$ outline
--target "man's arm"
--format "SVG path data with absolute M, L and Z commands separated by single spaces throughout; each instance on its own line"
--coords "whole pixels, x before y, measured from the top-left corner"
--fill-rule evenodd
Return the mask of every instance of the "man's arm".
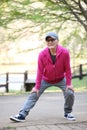
M 68 51 L 67 52 L 65 58 L 65 66 L 66 78 L 66 82 L 67 88 L 73 90 L 74 92 L 74 89 L 72 83 L 72 77 L 70 63 L 70 55 Z
M 43 59 L 42 61 L 43 57 L 42 54 L 39 54 L 38 61 L 37 73 L 36 80 L 36 85 L 35 86 L 32 90 L 32 92 L 37 92 L 38 95 L 40 87 L 41 86 L 41 82 L 43 74 L 44 67 L 43 66 Z

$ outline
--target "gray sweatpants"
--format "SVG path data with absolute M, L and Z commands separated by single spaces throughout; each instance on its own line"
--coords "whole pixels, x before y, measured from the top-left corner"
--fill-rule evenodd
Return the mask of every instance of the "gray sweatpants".
M 51 84 L 43 80 L 42 80 L 40 89 L 39 94 L 39 96 L 37 96 L 36 92 L 31 93 L 25 103 L 21 110 L 20 109 L 19 114 L 23 115 L 25 118 L 27 116 L 31 108 L 33 108 L 40 96 L 44 91 L 44 90 L 48 88 L 48 87 L 55 86 L 59 87 L 63 92 L 64 97 L 65 101 L 64 106 L 64 113 L 68 113 L 72 112 L 72 108 L 74 101 L 74 92 L 71 90 L 69 88 L 67 92 L 66 89 L 66 80 L 64 77 L 64 79 L 57 83 L 53 84 Z

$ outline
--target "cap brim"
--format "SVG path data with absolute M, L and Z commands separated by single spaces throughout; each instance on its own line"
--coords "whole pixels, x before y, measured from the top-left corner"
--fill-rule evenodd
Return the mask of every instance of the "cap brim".
M 47 38 L 52 37 L 50 38 L 57 39 L 53 36 L 46 36 L 45 40 L 47 40 Z

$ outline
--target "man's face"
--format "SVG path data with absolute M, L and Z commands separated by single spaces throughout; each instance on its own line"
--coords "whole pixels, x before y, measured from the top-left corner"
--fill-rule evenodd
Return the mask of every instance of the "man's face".
M 46 39 L 47 47 L 50 49 L 55 48 L 56 44 L 57 46 L 58 40 L 51 37 L 49 37 Z

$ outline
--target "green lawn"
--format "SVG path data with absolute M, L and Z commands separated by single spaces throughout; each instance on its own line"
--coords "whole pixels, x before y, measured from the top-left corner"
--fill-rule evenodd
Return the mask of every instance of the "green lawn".
M 72 80 L 73 85 L 76 91 L 77 90 L 83 90 L 83 91 L 87 90 L 87 76 L 86 76 L 81 80 L 77 78 Z
M 77 91 L 87 91 L 87 76 L 85 77 L 81 80 L 77 78 L 73 79 L 72 78 L 72 83 L 74 87 L 74 90 Z M 62 91 L 56 87 L 55 88 L 54 86 L 49 88 L 45 91 L 47 92 L 60 91 Z

